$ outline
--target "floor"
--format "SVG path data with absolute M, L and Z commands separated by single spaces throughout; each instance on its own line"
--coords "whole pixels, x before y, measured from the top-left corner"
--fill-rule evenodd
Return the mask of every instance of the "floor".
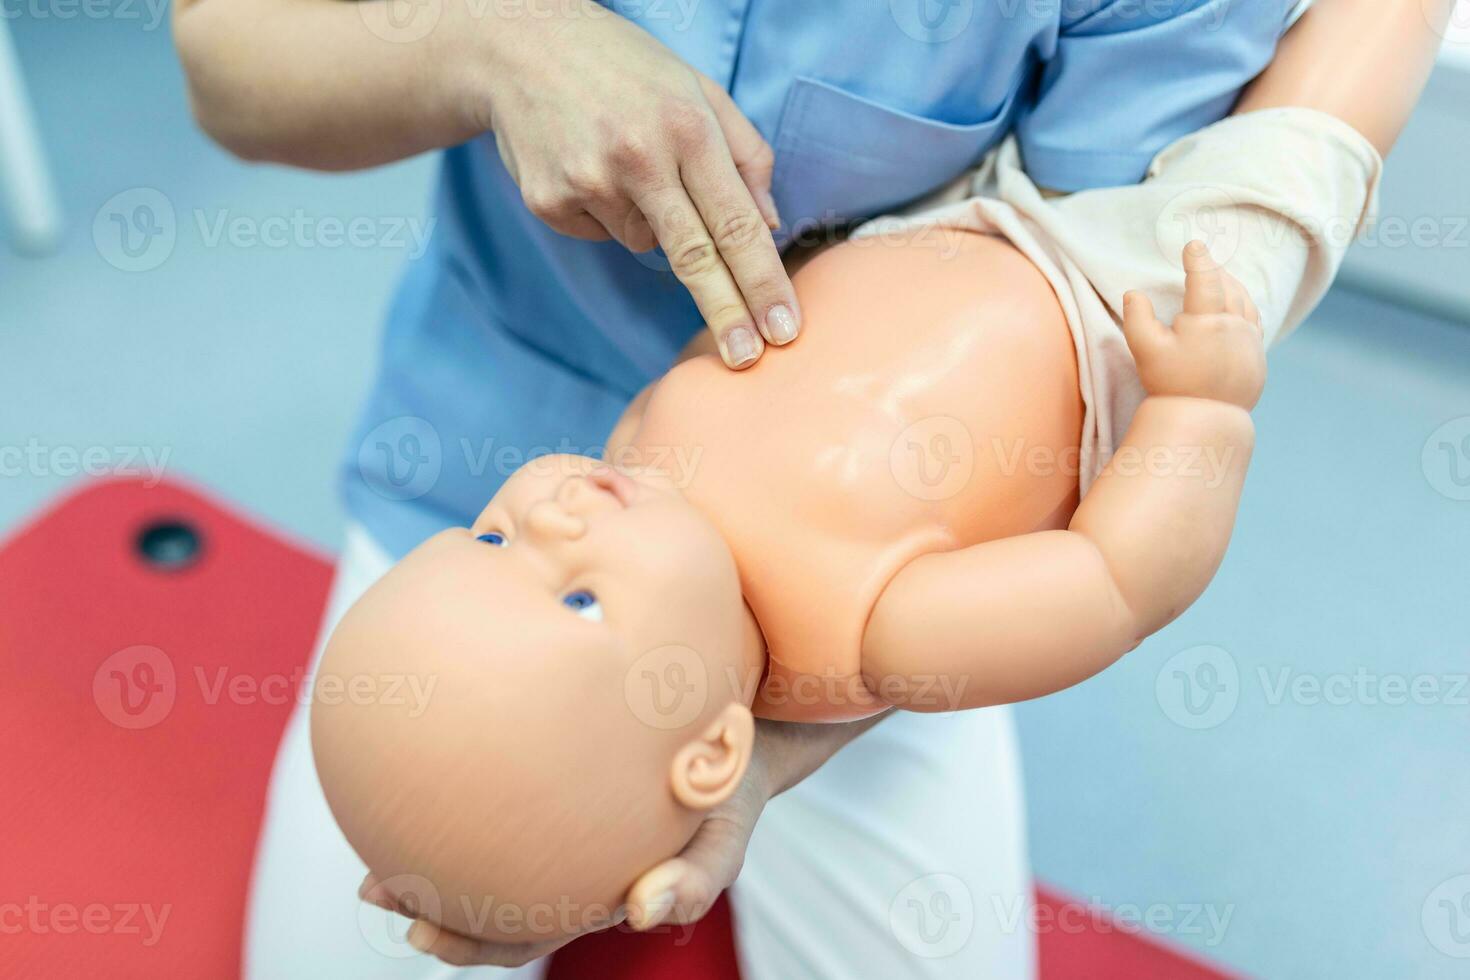
M 1470 782 L 1463 778 L 1470 746 L 1470 574 L 1470 324 L 1435 321 L 1339 290 L 1273 359 L 1271 387 L 1257 415 L 1261 440 L 1232 549 L 1210 593 L 1181 619 L 1096 680 L 1020 710 L 1036 869 L 1046 880 L 1243 972 L 1263 977 L 1463 977 L 1470 948 Z M 100 16 L 42 16 L 29 4 L 12 23 L 71 222 L 60 253 L 40 260 L 0 255 L 0 536 L 87 472 L 163 472 L 196 483 L 325 551 L 335 550 L 343 521 L 333 482 L 337 457 L 371 370 L 381 313 L 411 240 L 338 248 L 307 232 L 283 247 L 219 233 L 234 218 L 255 229 L 272 217 L 320 231 L 324 219 L 422 220 L 432 162 L 423 159 L 361 175 L 331 177 L 246 166 L 226 158 L 192 128 L 165 26 L 142 3 Z M 129 257 L 92 230 L 103 204 L 121 194 L 175 215 L 172 247 Z

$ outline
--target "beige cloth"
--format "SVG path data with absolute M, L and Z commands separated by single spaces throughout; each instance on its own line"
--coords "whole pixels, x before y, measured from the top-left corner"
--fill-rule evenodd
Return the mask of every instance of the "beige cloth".
M 1190 239 L 1202 239 L 1221 263 L 1242 282 L 1260 310 L 1268 347 L 1282 340 L 1311 312 L 1330 286 L 1357 231 L 1375 212 L 1382 158 L 1363 136 L 1337 118 L 1313 110 L 1282 108 L 1232 116 L 1175 142 L 1157 154 L 1142 184 L 1045 197 L 1026 175 L 1014 137 L 993 151 L 977 169 L 902 213 L 866 222 L 855 235 L 868 236 L 917 225 L 931 227 L 935 246 L 942 249 L 947 228 L 1003 235 L 1037 265 L 1056 291 L 1075 339 L 1085 414 L 1081 446 L 1081 479 L 1084 492 L 1119 442 L 1144 394 L 1120 327 L 1123 293 L 1134 288 L 1145 292 L 1166 324 L 1181 311 L 1183 293 L 1182 248 Z

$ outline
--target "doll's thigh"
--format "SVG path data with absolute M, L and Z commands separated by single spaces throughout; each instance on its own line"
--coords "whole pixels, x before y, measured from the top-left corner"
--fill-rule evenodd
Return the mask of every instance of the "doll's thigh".
M 1035 975 L 1035 936 L 1029 925 L 1032 885 L 1027 857 L 1020 767 L 1010 709 L 999 708 L 942 715 L 899 713 L 881 723 L 799 786 L 771 803 L 758 826 L 733 893 L 737 939 L 746 980 L 794 977 L 977 978 L 1027 980 Z
M 359 902 L 355 893 L 367 870 L 338 830 L 320 790 L 310 746 L 307 710 L 298 706 L 288 724 L 275 760 L 248 906 L 245 940 L 245 976 L 251 980 L 332 979 L 426 980 L 443 977 L 518 980 L 540 976 L 543 968 L 537 963 L 516 971 L 481 968 L 458 970 L 412 950 L 404 940 L 407 920 Z M 312 661 L 313 669 L 327 636 L 348 607 L 392 564 L 388 556 L 359 528 L 349 528 Z

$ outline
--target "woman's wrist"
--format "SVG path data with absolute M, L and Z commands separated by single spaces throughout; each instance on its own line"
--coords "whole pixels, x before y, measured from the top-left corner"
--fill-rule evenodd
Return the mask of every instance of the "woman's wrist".
M 758 720 L 756 727 L 757 746 L 754 755 L 760 762 L 762 771 L 756 774 L 763 782 L 766 798 L 773 798 L 800 783 L 850 742 L 885 718 L 889 712 L 852 722 L 829 724 L 806 724 Z
M 521 90 L 539 87 L 535 79 L 539 66 L 558 64 L 550 51 L 561 34 L 583 20 L 619 17 L 615 12 L 590 0 L 446 0 L 458 21 L 444 32 L 442 62 L 450 66 L 447 72 L 454 109 L 463 126 L 476 135 L 495 130 L 497 117 Z

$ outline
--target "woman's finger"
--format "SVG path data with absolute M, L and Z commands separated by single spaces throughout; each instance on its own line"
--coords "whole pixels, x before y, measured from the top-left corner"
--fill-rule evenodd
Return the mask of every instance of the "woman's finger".
M 770 146 L 725 90 L 711 79 L 701 74 L 699 79 L 702 90 L 715 115 L 729 148 L 734 164 L 768 227 L 773 230 L 780 226 L 780 217 L 770 190 L 774 166 L 774 155 Z
M 681 185 L 666 184 L 643 193 L 636 202 L 662 247 L 675 275 L 689 291 L 717 343 L 726 365 L 732 368 L 748 367 L 760 357 L 764 345 L 745 302 L 700 213 Z
M 628 921 L 635 930 L 645 931 L 661 924 L 698 922 L 704 916 L 722 892 L 732 884 L 740 872 L 755 820 L 712 818 L 704 822 L 680 855 L 663 863 L 641 877 L 630 890 L 628 897 Z
M 485 965 L 507 967 L 517 967 L 555 952 L 574 937 L 532 944 L 496 944 L 464 936 L 420 918 L 414 921 L 407 934 L 407 941 L 416 950 L 433 956 L 450 965 L 457 966 Z
M 799 314 L 793 288 L 773 238 L 722 141 L 712 141 L 692 151 L 681 165 L 681 173 L 688 193 L 712 235 L 720 256 L 739 289 L 744 306 L 766 340 L 778 346 L 794 340 L 799 330 Z

